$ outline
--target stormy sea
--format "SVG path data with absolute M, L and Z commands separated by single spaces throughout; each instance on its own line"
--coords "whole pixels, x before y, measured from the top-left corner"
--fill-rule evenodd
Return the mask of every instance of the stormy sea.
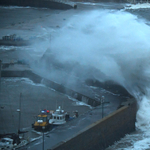
M 40 40 L 43 42 L 37 42 L 30 47 L 0 47 L 0 49 L 3 49 L 3 53 L 8 52 L 4 57 L 6 62 L 8 61 L 8 55 L 15 61 L 20 58 L 28 62 L 33 70 L 40 74 L 68 85 L 73 85 L 76 80 L 84 81 L 89 78 L 101 81 L 111 80 L 123 86 L 130 94 L 136 98 L 138 105 L 137 119 L 136 126 L 136 131 L 128 135 L 108 148 L 106 150 L 146 150 L 150 149 L 150 121 L 149 117 L 150 113 L 150 61 L 149 57 L 150 55 L 150 7 L 149 3 L 136 4 L 100 3 L 77 3 L 79 9 L 75 10 L 60 11 L 56 10 L 42 9 L 26 7 L 27 8 L 19 7 L 0 7 L 0 11 L 18 14 L 18 10 L 24 12 L 24 18 L 19 16 L 17 22 L 1 19 L 1 37 L 8 31 L 13 33 L 14 31 L 21 34 L 25 38 L 34 38 L 38 41 Z M 56 76 L 61 73 L 62 78 L 58 77 Z M 55 66 L 50 65 L 51 61 Z M 1 18 L 4 16 L 0 13 Z M 4 25 L 6 24 L 10 24 L 9 26 Z M 26 15 L 31 13 L 33 15 Z M 15 55 L 11 56 L 13 52 Z

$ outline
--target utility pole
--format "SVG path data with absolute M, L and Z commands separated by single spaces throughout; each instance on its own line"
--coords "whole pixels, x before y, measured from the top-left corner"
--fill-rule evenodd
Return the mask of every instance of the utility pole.
M 104 109 L 103 111 L 103 105 L 106 103 L 111 103 L 109 102 L 104 102 L 105 97 L 103 96 L 101 96 L 101 100 L 102 112 L 102 119 L 104 115 L 104 111 L 103 113 Z
M 21 99 L 22 93 L 20 93 L 19 105 L 19 109 L 18 107 L 17 111 L 19 114 L 19 119 L 18 122 L 19 120 L 18 125 L 18 135 L 20 133 L 20 129 L 21 117 Z
M 43 135 L 43 139 L 42 150 L 44 150 L 44 134 L 45 126 L 42 127 Z

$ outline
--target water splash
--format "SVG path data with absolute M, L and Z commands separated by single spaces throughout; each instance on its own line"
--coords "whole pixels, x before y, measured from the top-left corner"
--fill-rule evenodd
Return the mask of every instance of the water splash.
M 146 94 L 146 87 L 149 87 L 150 75 L 148 70 L 150 62 L 149 58 L 150 52 L 150 43 L 149 45 L 150 38 L 149 36 L 150 32 L 150 28 L 144 20 L 139 20 L 136 16 L 126 12 L 121 11 L 103 10 L 98 10 L 94 11 L 88 11 L 81 14 L 73 17 L 67 21 L 66 26 L 60 29 L 55 32 L 55 37 L 47 44 L 47 48 L 50 47 L 46 52 L 43 58 L 45 64 L 42 66 L 44 67 L 48 66 L 43 73 L 62 78 L 57 74 L 58 70 L 61 72 L 68 72 L 72 75 L 84 80 L 87 78 L 92 77 L 101 81 L 112 80 L 120 84 L 126 88 L 132 95 L 137 96 L 137 92 L 140 95 Z M 51 72 L 46 73 L 48 69 Z M 52 64 L 54 65 L 52 68 Z
M 150 147 L 149 139 L 150 133 L 147 131 L 149 127 L 149 113 L 150 103 L 149 99 L 150 77 L 149 66 L 150 68 L 150 62 L 149 58 L 150 52 L 150 28 L 145 20 L 141 20 L 136 16 L 129 13 L 123 11 L 101 10 L 97 10 L 95 11 L 87 11 L 70 19 L 64 27 L 55 32 L 56 35 L 54 39 L 52 39 L 50 47 L 45 54 L 46 57 L 43 57 L 45 70 L 47 70 L 49 66 L 53 64 L 57 65 L 57 70 L 54 66 L 49 68 L 52 72 L 48 72 L 49 76 L 52 74 L 60 78 L 60 75 L 63 71 L 68 72 L 73 75 L 83 80 L 89 77 L 95 79 L 102 81 L 108 80 L 112 80 L 118 83 L 123 86 L 138 100 L 139 108 L 137 115 L 137 121 L 136 125 L 137 129 L 136 133 L 128 135 L 109 149 L 131 149 L 135 150 L 140 149 L 145 149 Z M 57 75 L 58 69 L 61 73 Z M 48 71 L 43 71 L 44 75 Z
M 125 9 L 137 9 L 146 8 L 150 8 L 150 4 L 147 2 L 145 3 L 143 3 L 139 4 L 141 3 L 134 4 L 130 4 L 126 5 Z

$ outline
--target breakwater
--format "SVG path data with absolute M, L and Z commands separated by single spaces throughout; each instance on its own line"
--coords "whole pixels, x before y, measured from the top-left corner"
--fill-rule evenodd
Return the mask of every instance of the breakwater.
M 104 2 L 112 2 L 123 3 L 130 2 L 127 0 L 94 0 L 94 4 L 95 3 Z M 86 0 L 74 0 L 74 2 L 86 2 L 88 1 Z M 90 1 L 87 2 L 93 2 L 93 1 L 88 0 Z
M 70 149 L 72 146 L 72 150 L 76 150 L 77 149 L 82 150 L 86 149 L 87 150 L 99 150 L 99 149 L 103 150 L 114 143 L 114 142 L 119 140 L 127 134 L 133 132 L 135 129 L 136 116 L 137 108 L 136 102 L 134 98 L 132 98 L 125 102 L 124 102 L 120 108 L 104 118 L 94 123 L 73 135 L 66 140 L 59 143 L 50 149 L 51 150 L 63 150 Z M 100 102 L 90 98 L 82 94 L 72 90 L 62 85 L 49 80 L 38 75 L 34 73 L 31 69 L 24 65 L 20 66 L 21 70 L 17 69 L 14 69 L 15 65 L 11 64 L 2 64 L 2 69 L 1 76 L 4 77 L 25 77 L 30 79 L 34 82 L 37 83 L 41 83 L 56 90 L 60 92 L 68 95 L 72 97 L 75 95 L 77 100 L 82 101 L 92 106 L 97 106 L 101 104 Z M 108 83 L 104 86 L 108 87 Z M 112 85 L 111 83 L 111 88 L 113 88 Z M 16 68 L 18 67 L 19 69 L 19 66 L 16 66 Z
M 9 46 L 26 46 L 31 44 L 31 42 L 27 40 L 17 41 L 10 41 L 0 40 L 0 45 L 1 45 L 5 46 L 3 45 Z
M 125 136 L 125 135 L 135 131 L 136 114 L 137 110 L 137 105 L 135 99 L 130 99 L 126 105 L 125 105 L 116 111 L 104 118 L 92 124 L 75 135 L 74 135 L 65 141 L 63 141 L 52 148 L 48 150 L 67 150 L 71 148 L 73 150 L 104 150 L 109 146 L 113 144 L 114 142 L 119 140 Z
M 3 63 L 2 66 L 2 71 L 1 76 L 4 77 L 23 77 L 31 79 L 33 82 L 37 83 L 41 83 L 59 92 L 67 95 L 78 100 L 94 107 L 95 107 L 101 104 L 101 102 L 100 98 L 95 97 L 88 95 L 83 94 L 85 93 L 78 92 L 65 86 L 65 85 L 52 81 L 35 73 L 30 69 L 28 65 L 22 64 L 24 62 L 20 62 L 16 63 Z M 97 81 L 93 82 L 93 80 L 86 80 L 86 82 L 85 83 L 90 86 L 95 86 L 100 87 L 109 91 L 113 93 L 118 95 L 132 98 L 132 96 L 121 86 L 111 81 L 109 81 L 102 83 Z
M 0 0 L 0 5 L 9 6 L 25 6 L 23 7 L 29 6 L 34 7 L 45 8 L 56 9 L 60 9 L 64 10 L 66 9 L 77 8 L 77 5 L 72 2 L 57 1 L 55 0 Z
M 1 76 L 4 77 L 25 77 L 30 79 L 34 82 L 37 83 L 41 83 L 47 86 L 48 87 L 52 88 L 57 91 L 61 93 L 67 94 L 67 95 L 72 97 L 87 104 L 92 106 L 95 107 L 101 104 L 100 101 L 93 99 L 85 95 L 68 88 L 61 84 L 59 84 L 55 82 L 42 77 L 36 74 L 29 69 L 25 70 L 26 69 L 22 70 L 18 70 L 12 69 L 11 70 L 7 69 L 8 70 L 2 70 L 1 72 Z M 7 67 L 10 65 L 8 64 L 7 64 L 8 66 Z

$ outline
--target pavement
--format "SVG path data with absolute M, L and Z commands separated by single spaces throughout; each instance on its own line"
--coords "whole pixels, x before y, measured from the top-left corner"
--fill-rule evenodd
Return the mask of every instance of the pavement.
M 49 149 L 58 144 L 62 142 L 64 142 L 68 139 L 76 135 L 87 127 L 101 119 L 102 119 L 102 108 L 103 107 L 99 106 L 95 108 L 92 109 L 94 110 L 88 110 L 90 111 L 86 112 L 73 120 L 68 122 L 64 125 L 54 128 L 53 130 L 48 132 L 44 134 L 44 149 Z M 43 135 L 41 132 L 40 138 L 33 142 L 32 142 L 23 148 L 27 148 L 29 150 L 41 150 L 43 146 Z M 103 115 L 104 117 L 113 112 L 117 109 L 117 104 L 115 108 L 114 105 L 110 104 L 105 104 L 103 110 Z M 20 150 L 22 149 L 21 147 Z M 33 132 L 32 130 L 31 132 Z

